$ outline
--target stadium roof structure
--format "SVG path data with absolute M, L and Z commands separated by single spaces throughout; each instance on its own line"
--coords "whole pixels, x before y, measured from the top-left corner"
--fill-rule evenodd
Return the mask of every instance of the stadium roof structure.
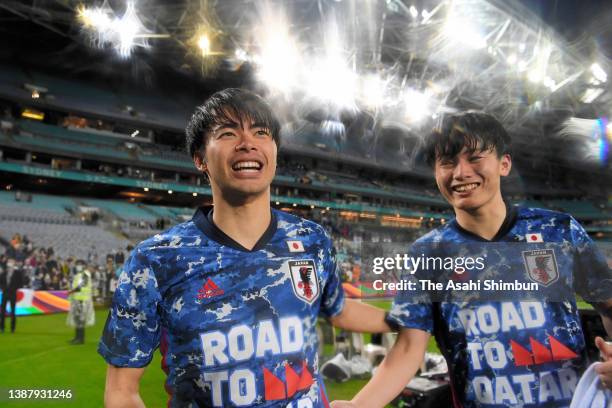
M 206 1 L 114 0 L 78 2 L 69 0 L 29 1 L 6 0 L 0 3 L 2 46 L 0 61 L 29 69 L 50 70 L 55 74 L 103 84 L 122 94 L 127 88 L 147 89 L 152 98 L 169 90 L 183 107 L 192 105 L 211 92 L 227 86 L 246 86 L 266 94 L 282 117 L 288 141 L 298 143 L 305 135 L 346 145 L 351 155 L 368 158 L 377 157 L 376 151 L 387 152 L 396 166 L 414 170 L 420 159 L 414 154 L 430 129 L 444 114 L 465 109 L 480 109 L 496 114 L 514 134 L 516 151 L 521 152 L 524 167 L 536 172 L 575 168 L 610 177 L 609 147 L 612 131 L 607 119 L 612 113 L 612 94 L 608 79 L 612 71 L 609 21 L 612 11 L 605 1 L 566 2 L 557 16 L 550 10 L 557 2 L 530 0 L 515 1 L 491 0 L 387 0 L 383 1 L 329 0 L 258 1 L 240 0 Z M 179 116 L 170 128 L 179 128 L 186 115 Z M 568 9 L 576 14 L 568 18 Z

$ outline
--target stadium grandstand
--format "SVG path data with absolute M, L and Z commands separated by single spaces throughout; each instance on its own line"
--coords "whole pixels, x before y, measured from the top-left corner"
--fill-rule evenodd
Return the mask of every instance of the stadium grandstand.
M 213 205 L 209 182 L 184 149 L 185 127 L 193 109 L 218 90 L 237 86 L 258 92 L 271 102 L 282 122 L 277 171 L 271 187 L 272 207 L 318 222 L 332 235 L 339 265 L 347 296 L 371 298 L 389 307 L 391 293 L 376 290 L 364 279 L 363 244 L 408 245 L 427 232 L 454 219 L 453 210 L 438 191 L 431 167 L 426 164 L 423 149 L 432 128 L 444 114 L 468 110 L 483 110 L 498 117 L 513 137 L 511 175 L 502 181 L 503 196 L 511 204 L 567 212 L 579 221 L 612 264 L 612 166 L 610 158 L 612 98 L 609 82 L 611 53 L 610 5 L 598 0 L 586 7 L 576 0 L 567 2 L 553 19 L 552 3 L 533 0 L 371 1 L 363 15 L 355 10 L 359 1 L 319 0 L 271 1 L 282 6 L 293 25 L 251 1 L 111 1 L 97 2 L 10 0 L 0 3 L 0 119 L 0 267 L 10 258 L 22 260 L 27 277 L 24 289 L 53 292 L 70 290 L 70 273 L 77 258 L 85 260 L 92 273 L 98 318 L 104 320 L 125 261 L 136 244 L 191 218 L 198 207 Z M 139 15 L 131 24 L 142 32 L 127 46 L 95 25 L 92 11 L 125 17 L 130 9 Z M 258 14 L 266 27 L 279 28 L 275 36 L 294 39 L 304 59 L 293 56 L 293 42 L 265 40 L 242 27 Z M 447 33 L 452 6 L 479 28 L 459 41 Z M 323 75 L 316 59 L 330 52 L 327 24 L 342 32 L 343 57 L 322 61 Z M 351 335 L 327 336 L 326 361 Z M 365 382 L 360 382 L 343 392 L 331 386 L 333 398 L 350 398 Z M 586 46 L 576 33 L 584 29 L 592 40 L 597 33 L 608 41 Z M 92 353 L 104 321 L 90 337 L 90 360 L 101 366 L 104 362 Z M 157 407 L 165 397 L 158 383 L 146 388 L 159 397 L 146 402 Z M 584 7 L 573 30 L 564 26 L 566 15 Z M 93 406 L 100 406 L 103 383 L 100 379 Z M 14 373 L 25 371 L 5 353 Z M 361 337 L 349 346 L 363 352 Z M 36 332 L 31 320 L 23 325 Z

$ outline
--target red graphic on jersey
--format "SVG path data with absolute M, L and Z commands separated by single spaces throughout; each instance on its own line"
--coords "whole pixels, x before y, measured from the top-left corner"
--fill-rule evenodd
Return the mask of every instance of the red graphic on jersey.
M 211 278 L 208 278 L 204 285 L 199 289 L 197 297 L 200 300 L 206 298 L 210 298 L 225 294 L 224 293 L 224 290 L 218 287 Z
M 549 264 L 552 259 L 548 256 L 536 256 L 535 259 L 536 268 L 533 269 L 533 273 L 538 281 L 542 282 L 543 284 L 547 284 L 553 278 L 549 275 L 548 270 L 552 268 Z
M 304 295 L 307 299 L 311 299 L 313 295 L 313 292 L 311 284 L 311 277 L 312 271 L 310 267 L 304 266 L 306 267 L 300 267 L 299 271 L 301 282 L 299 282 L 298 287 L 302 289 Z
M 512 340 L 511 345 L 515 363 L 516 366 L 523 366 L 543 364 L 553 361 L 560 361 L 573 359 L 578 357 L 577 354 L 552 336 L 548 336 L 550 347 L 550 349 L 530 336 L 530 346 L 532 351 L 530 352 L 524 347 Z
M 299 383 L 300 377 L 291 366 L 287 364 L 285 367 L 285 375 L 287 390 L 287 398 L 291 397 L 295 394 L 298 389 L 298 385 Z
M 306 362 L 302 362 L 302 371 L 298 385 L 298 389 L 299 391 L 307 389 L 314 383 L 314 380 L 312 375 L 308 369 Z
M 267 401 L 276 400 L 281 400 L 286 398 L 285 388 L 285 384 L 273 374 L 266 368 L 264 368 L 264 376 L 265 398 Z
M 532 280 L 544 286 L 549 286 L 556 282 L 559 278 L 559 273 L 553 249 L 542 249 L 544 250 L 523 251 L 522 253 L 527 274 L 530 280 Z
M 511 346 L 514 357 L 516 367 L 517 366 L 526 366 L 534 364 L 533 358 L 528 350 L 523 347 L 517 343 L 513 340 L 511 340 Z
M 534 358 L 535 364 L 542 364 L 553 361 L 552 353 L 548 348 L 536 340 L 530 337 L 530 342 Z
M 286 383 L 285 383 L 277 377 L 268 369 L 264 367 L 264 379 L 265 397 L 266 401 L 280 400 L 292 397 L 296 392 L 308 389 L 314 382 L 312 375 L 308 369 L 307 364 L 303 361 L 300 375 L 298 375 L 294 368 L 287 364 L 285 367 L 285 375 Z

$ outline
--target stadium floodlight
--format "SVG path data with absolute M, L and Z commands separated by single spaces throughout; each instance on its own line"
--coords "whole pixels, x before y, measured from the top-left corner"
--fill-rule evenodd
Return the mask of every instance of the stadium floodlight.
M 601 88 L 587 88 L 583 95 L 582 94 L 581 101 L 584 103 L 589 104 L 591 103 L 595 100 L 602 94 L 604 90 Z
M 452 41 L 458 42 L 472 49 L 477 50 L 485 48 L 487 45 L 487 41 L 479 31 L 468 19 L 458 16 L 452 9 L 448 13 L 446 21 L 444 25 L 443 32 L 446 38 Z
M 543 82 L 544 86 L 552 90 L 555 89 L 556 83 L 551 77 L 547 76 L 543 79 Z
M 419 14 L 417 9 L 413 4 L 411 7 L 410 5 L 409 11 L 412 18 L 417 18 Z
M 385 100 L 386 82 L 378 75 L 373 74 L 367 76 L 363 78 L 362 83 L 362 93 L 361 97 L 362 101 L 365 105 L 370 107 L 375 108 L 383 106 Z
M 203 57 L 210 55 L 211 51 L 211 44 L 207 34 L 204 33 L 199 36 L 197 43 Z
M 528 74 L 528 80 L 534 83 L 539 83 L 543 78 L 543 74 L 540 69 L 534 68 Z
M 332 19 L 327 26 L 324 44 L 324 50 L 321 56 L 317 56 L 313 58 L 314 62 L 312 66 L 306 73 L 306 78 L 307 92 L 313 97 L 331 105 L 336 108 L 357 111 L 355 100 L 358 76 L 354 70 L 349 67 L 349 54 L 346 50 L 341 41 L 336 22 Z
M 329 55 L 325 58 L 317 62 L 313 68 L 308 74 L 308 90 L 311 95 L 316 98 L 329 103 L 338 108 L 342 108 L 350 110 L 356 110 L 355 99 L 355 92 L 357 76 L 347 65 L 341 55 Z
M 237 48 L 235 51 L 235 58 L 241 61 L 247 61 L 248 59 L 248 55 L 246 51 L 240 48 Z
M 287 95 L 299 84 L 299 74 L 301 66 L 300 51 L 298 42 L 291 34 L 290 26 L 282 10 L 278 11 L 265 10 L 261 22 L 256 26 L 259 50 L 259 54 L 254 56 L 253 60 L 257 65 L 258 69 L 257 76 L 271 90 Z
M 114 29 L 118 36 L 119 41 L 116 48 L 121 56 L 125 58 L 129 57 L 135 44 L 134 43 L 137 34 L 145 30 L 136 14 L 134 2 L 130 1 L 127 4 L 126 12 L 122 18 L 116 19 L 113 25 Z
M 422 92 L 409 88 L 404 94 L 404 100 L 406 116 L 410 122 L 419 122 L 429 115 L 430 95 L 429 91 Z
M 607 82 L 607 75 L 606 73 L 598 63 L 593 63 L 590 68 L 593 75 L 597 80 L 603 83 Z
M 104 32 L 112 28 L 114 14 L 106 2 L 100 7 L 88 8 L 81 4 L 77 9 L 77 16 L 78 18 L 84 26 L 92 28 L 100 32 Z
M 126 10 L 122 17 L 117 17 L 106 1 L 105 1 L 102 6 L 93 8 L 88 8 L 82 5 L 77 8 L 77 17 L 85 29 L 90 33 L 92 43 L 99 48 L 108 45 L 115 49 L 122 58 L 129 58 L 134 47 L 148 47 L 147 37 L 167 37 L 167 35 L 157 35 L 151 34 L 144 26 L 138 16 L 135 5 L 133 1 L 127 1 Z

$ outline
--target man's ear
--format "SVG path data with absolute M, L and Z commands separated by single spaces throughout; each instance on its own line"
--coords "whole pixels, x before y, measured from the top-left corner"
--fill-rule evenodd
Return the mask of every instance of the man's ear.
M 503 154 L 500 160 L 500 167 L 501 165 L 500 174 L 503 178 L 504 177 L 509 175 L 512 167 L 512 163 L 511 156 L 508 154 Z
M 204 157 L 198 153 L 196 153 L 193 158 L 195 165 L 197 169 L 203 172 L 207 172 L 207 167 L 206 162 Z

